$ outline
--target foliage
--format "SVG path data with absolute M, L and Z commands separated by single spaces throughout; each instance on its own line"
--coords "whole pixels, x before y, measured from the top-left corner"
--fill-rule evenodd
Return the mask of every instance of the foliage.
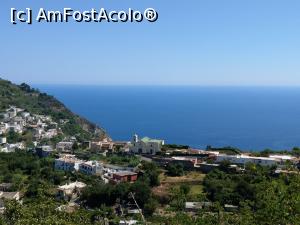
M 140 179 L 142 179 L 148 183 L 151 187 L 158 186 L 160 183 L 159 177 L 159 173 L 160 173 L 158 168 L 156 164 L 154 163 L 143 161 L 140 169 L 143 171 L 143 174 Z
M 10 131 L 8 132 L 6 138 L 7 136 L 7 142 L 12 144 L 15 143 L 20 142 L 22 139 L 20 134 L 13 131 Z
M 41 201 L 35 201 L 30 203 L 26 203 L 22 205 L 14 201 L 9 202 L 6 204 L 6 208 L 5 213 L 2 218 L 3 220 L 3 224 L 12 225 L 21 225 L 25 224 L 38 225 L 46 225 L 50 224 L 65 225 L 71 225 L 82 224 L 87 225 L 91 224 L 91 218 L 92 214 L 87 211 L 80 210 L 75 213 L 71 213 L 61 212 L 56 209 L 58 206 L 56 202 L 48 198 Z
M 240 208 L 239 212 L 233 216 L 227 216 L 228 221 L 232 221 L 228 224 L 297 224 L 299 221 L 300 207 L 299 203 L 300 197 L 299 191 L 300 183 L 300 176 L 295 174 L 293 175 L 282 175 L 278 177 L 272 176 L 272 169 L 258 166 L 254 167 L 249 164 L 244 174 L 230 174 L 219 170 L 215 170 L 208 174 L 204 180 L 204 188 L 207 193 L 207 197 L 214 202 L 219 202 L 221 205 L 226 204 L 231 204 L 238 205 Z
M 218 151 L 218 152 L 230 155 L 234 155 L 242 153 L 241 152 L 241 150 L 237 148 L 229 146 L 220 148 L 214 148 L 211 146 L 207 146 L 206 150 L 209 151 Z
M 144 208 L 144 213 L 146 216 L 150 216 L 153 215 L 153 214 L 155 211 L 158 205 L 157 201 L 153 198 L 151 198 L 145 203 Z
M 170 176 L 180 176 L 184 175 L 184 167 L 179 163 L 170 163 L 166 166 L 167 172 L 167 174 Z
M 163 146 L 163 150 L 174 149 L 187 149 L 190 147 L 188 145 L 184 145 L 170 144 L 166 144 L 164 145 Z
M 126 166 L 131 167 L 135 167 L 139 165 L 140 163 L 140 158 L 137 156 L 131 155 L 113 154 L 107 156 L 106 160 L 107 162 L 112 164 Z

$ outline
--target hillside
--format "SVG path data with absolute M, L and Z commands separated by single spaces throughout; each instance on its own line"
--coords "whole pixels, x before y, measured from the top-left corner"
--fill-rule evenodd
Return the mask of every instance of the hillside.
M 52 96 L 42 93 L 38 90 L 32 88 L 28 85 L 24 83 L 20 85 L 13 84 L 9 81 L 4 80 L 0 78 L 0 112 L 12 105 L 22 108 L 29 112 L 33 114 L 39 114 L 51 116 L 54 121 L 58 122 L 61 120 L 68 120 L 69 122 L 65 124 L 62 128 L 63 132 L 67 135 L 76 136 L 83 139 L 90 138 L 101 139 L 107 135 L 104 130 L 93 123 L 75 114 L 65 107 L 63 103 L 62 103 Z

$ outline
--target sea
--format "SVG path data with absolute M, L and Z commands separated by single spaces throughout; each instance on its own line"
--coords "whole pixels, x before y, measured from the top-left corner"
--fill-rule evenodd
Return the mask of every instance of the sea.
M 204 149 L 209 145 L 215 147 L 231 146 L 249 151 L 258 151 L 266 149 L 279 150 L 289 150 L 296 146 L 300 146 L 300 87 L 213 87 L 191 86 L 93 86 L 59 85 L 35 85 L 39 90 L 54 96 L 61 101 L 74 112 L 103 127 L 114 140 L 130 140 L 135 133 L 142 137 L 146 136 L 158 139 L 164 139 L 166 143 L 188 145 L 194 148 Z

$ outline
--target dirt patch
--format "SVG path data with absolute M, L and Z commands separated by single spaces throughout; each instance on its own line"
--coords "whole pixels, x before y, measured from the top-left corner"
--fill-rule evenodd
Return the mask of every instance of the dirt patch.
M 170 193 L 169 193 L 171 188 L 184 183 L 184 184 L 193 185 L 198 185 L 202 184 L 202 182 L 205 176 L 206 175 L 198 172 L 190 172 L 186 174 L 186 175 L 178 177 L 171 177 L 164 174 L 166 173 L 161 174 L 160 177 L 160 181 L 161 185 L 152 189 L 153 194 L 162 197 L 166 197 L 170 195 Z

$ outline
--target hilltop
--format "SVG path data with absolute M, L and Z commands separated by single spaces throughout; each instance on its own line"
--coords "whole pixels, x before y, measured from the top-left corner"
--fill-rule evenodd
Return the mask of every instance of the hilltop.
M 69 121 L 62 128 L 63 133 L 70 136 L 75 136 L 80 139 L 102 139 L 107 136 L 105 131 L 100 127 L 84 118 L 76 114 L 71 111 L 62 103 L 56 99 L 56 98 L 31 87 L 27 84 L 23 83 L 19 85 L 15 84 L 11 82 L 0 78 L 0 112 L 3 111 L 12 105 L 22 108 L 32 114 L 38 114 L 50 116 L 56 122 L 63 120 Z

